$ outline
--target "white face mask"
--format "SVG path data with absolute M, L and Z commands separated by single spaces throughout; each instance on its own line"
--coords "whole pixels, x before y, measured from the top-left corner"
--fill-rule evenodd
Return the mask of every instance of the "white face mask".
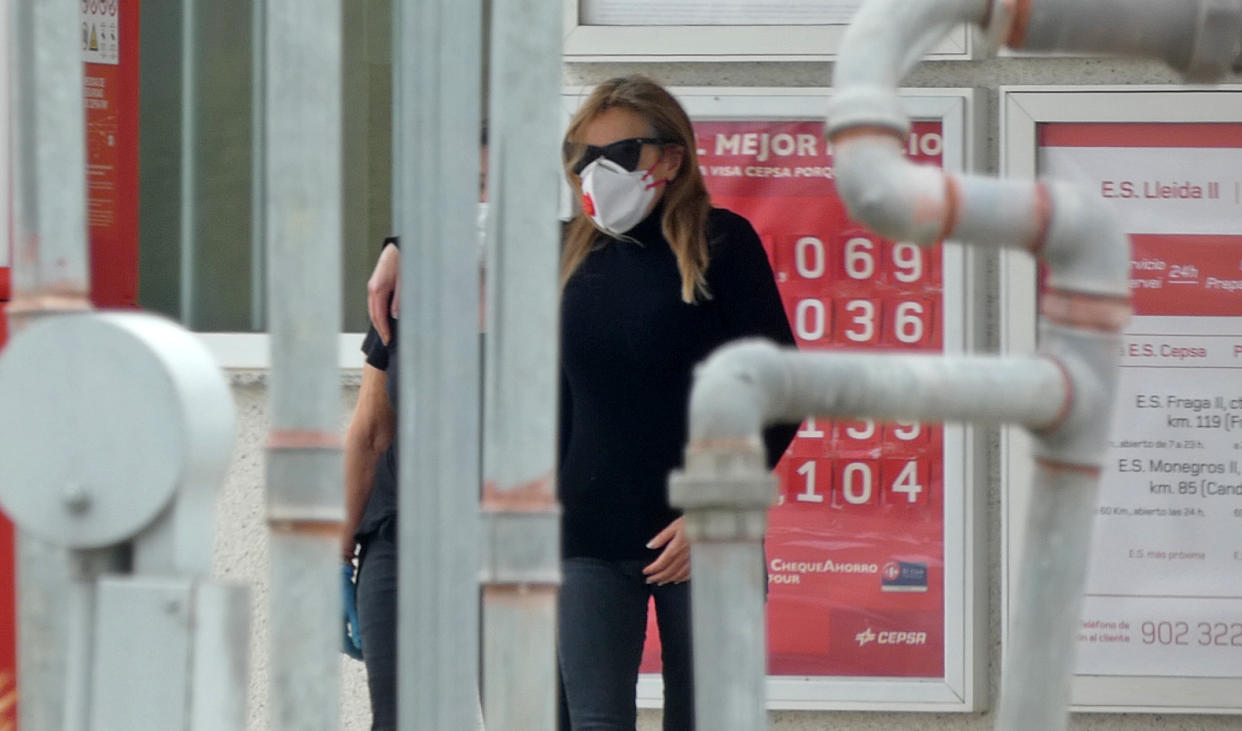
M 627 171 L 613 161 L 600 157 L 585 167 L 580 176 L 581 181 L 583 210 L 600 230 L 615 236 L 619 236 L 629 231 L 645 218 L 661 186 L 668 181 L 654 181 L 650 170 Z

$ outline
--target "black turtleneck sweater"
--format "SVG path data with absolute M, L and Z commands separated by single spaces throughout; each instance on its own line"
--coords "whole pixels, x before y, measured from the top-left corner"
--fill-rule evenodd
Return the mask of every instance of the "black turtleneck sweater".
M 680 466 L 687 435 L 687 414 L 693 367 L 722 344 L 743 337 L 762 336 L 784 346 L 795 344 L 768 261 L 757 234 L 747 220 L 725 209 L 712 209 L 708 221 L 709 262 L 706 277 L 711 299 L 688 305 L 681 300 L 681 279 L 674 254 L 660 230 L 661 207 L 627 234 L 635 241 L 601 238 L 564 287 L 562 303 L 561 408 L 559 489 L 563 510 L 563 556 L 613 560 L 654 558 L 660 553 L 644 545 L 680 514 L 668 504 L 666 484 L 670 471 Z M 774 427 L 764 432 L 770 466 L 774 466 L 794 436 L 797 425 Z

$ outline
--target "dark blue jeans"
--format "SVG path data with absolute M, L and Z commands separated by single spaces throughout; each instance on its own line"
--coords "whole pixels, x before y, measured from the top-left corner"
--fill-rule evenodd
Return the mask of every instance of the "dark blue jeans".
M 571 558 L 562 560 L 563 575 L 558 608 L 559 657 L 565 705 L 573 731 L 634 731 L 636 724 L 636 684 L 646 633 L 649 598 L 654 597 L 661 643 L 665 692 L 663 723 L 664 731 L 693 731 L 694 723 L 689 584 L 648 585 L 642 571 L 648 560 L 614 561 L 587 558 Z

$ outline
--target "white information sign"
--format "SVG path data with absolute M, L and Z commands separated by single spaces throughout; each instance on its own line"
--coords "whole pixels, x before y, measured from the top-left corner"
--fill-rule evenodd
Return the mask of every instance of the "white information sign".
M 1100 490 L 1082 615 L 1078 631 L 1074 703 L 1081 708 L 1242 711 L 1242 458 L 1242 123 L 1234 123 L 1239 94 L 1186 94 L 1210 107 L 1202 119 L 1129 117 L 1114 110 L 1101 119 L 1056 112 L 1032 124 L 1034 171 L 1043 177 L 1074 183 L 1115 211 L 1131 242 L 1130 288 L 1135 314 L 1122 336 L 1120 381 Z M 1138 95 L 1115 94 L 1123 108 Z M 1094 97 L 1087 107 L 1104 109 L 1109 103 Z M 1174 96 L 1150 104 L 1176 104 Z
M 848 23 L 863 0 L 783 0 L 760 3 L 753 0 L 680 0 L 673 2 L 666 0 L 581 0 L 581 22 L 590 25 L 790 25 Z
M 120 24 L 119 19 L 119 8 L 120 0 L 80 0 L 79 9 L 82 61 L 88 63 L 119 65 Z
M 1135 247 L 1130 279 L 1137 312 L 1125 334 L 1121 376 L 1110 451 L 1103 480 L 1078 651 L 1078 672 L 1095 675 L 1150 675 L 1156 672 L 1215 677 L 1242 677 L 1242 394 L 1242 199 L 1242 125 L 1236 126 L 1236 148 L 1181 124 L 1138 140 L 1132 126 L 1056 125 L 1043 130 L 1038 166 L 1044 176 L 1078 182 L 1116 210 Z

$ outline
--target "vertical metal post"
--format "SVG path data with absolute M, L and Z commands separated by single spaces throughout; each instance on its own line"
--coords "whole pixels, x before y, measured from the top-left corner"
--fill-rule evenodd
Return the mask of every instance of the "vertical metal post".
M 545 0 L 495 0 L 493 6 L 489 136 L 489 227 L 484 472 L 484 692 L 487 726 L 491 731 L 553 729 L 556 724 L 555 616 L 559 568 L 559 509 L 555 496 L 556 408 L 559 373 L 557 354 L 559 229 L 557 214 L 561 170 L 559 164 L 561 7 Z
M 271 430 L 268 447 L 268 520 L 271 536 L 272 728 L 297 730 L 337 728 L 338 722 L 340 608 L 336 545 L 343 513 L 341 501 L 342 468 L 339 435 L 339 377 L 336 364 L 340 324 L 341 150 L 341 9 L 340 0 L 266 0 L 266 110 L 266 209 L 272 373 L 271 388 Z
M 1075 649 L 1074 635 L 1079 624 L 1098 490 L 1098 473 L 1049 469 L 1037 462 L 1032 484 L 1022 562 L 1014 595 L 1016 599 L 1009 641 L 1005 648 L 1002 688 L 995 728 L 1010 731 L 1064 729 L 1068 721 L 1066 710 L 1070 695 Z
M 12 133 L 11 138 L 13 236 L 13 298 L 7 309 L 10 327 L 15 330 L 36 316 L 89 308 L 85 213 L 85 144 L 79 28 L 76 0 L 13 1 L 7 4 Z M 18 531 L 16 545 L 18 592 L 20 720 L 21 728 L 62 728 L 69 668 L 68 645 L 71 624 L 64 610 L 73 589 L 65 550 Z
M 398 356 L 402 391 L 398 421 L 398 440 L 401 457 L 399 511 L 399 728 L 404 729 L 469 729 L 477 724 L 478 615 L 479 364 L 478 323 L 477 203 L 479 192 L 479 137 L 481 54 L 481 0 L 402 0 L 397 3 L 397 129 L 398 166 L 394 179 L 401 196 L 395 203 L 403 245 Z
M 765 457 L 757 443 L 748 448 L 733 444 L 717 447 L 696 445 L 693 440 L 685 453 L 685 468 L 670 475 L 669 502 L 684 509 L 686 533 L 691 545 L 694 572 L 691 584 L 692 625 L 696 723 L 699 728 L 726 731 L 745 731 L 766 728 L 766 641 L 764 597 L 763 544 L 767 510 L 776 497 L 776 479 L 766 470 Z
M 82 103 L 82 68 L 77 0 L 41 0 L 37 2 L 16 1 L 8 4 L 12 15 L 10 45 L 15 76 L 12 81 L 12 139 L 14 236 L 14 303 L 8 308 L 11 315 L 46 303 L 45 298 L 73 301 L 71 309 L 81 309 L 89 292 L 86 247 L 85 139 Z

